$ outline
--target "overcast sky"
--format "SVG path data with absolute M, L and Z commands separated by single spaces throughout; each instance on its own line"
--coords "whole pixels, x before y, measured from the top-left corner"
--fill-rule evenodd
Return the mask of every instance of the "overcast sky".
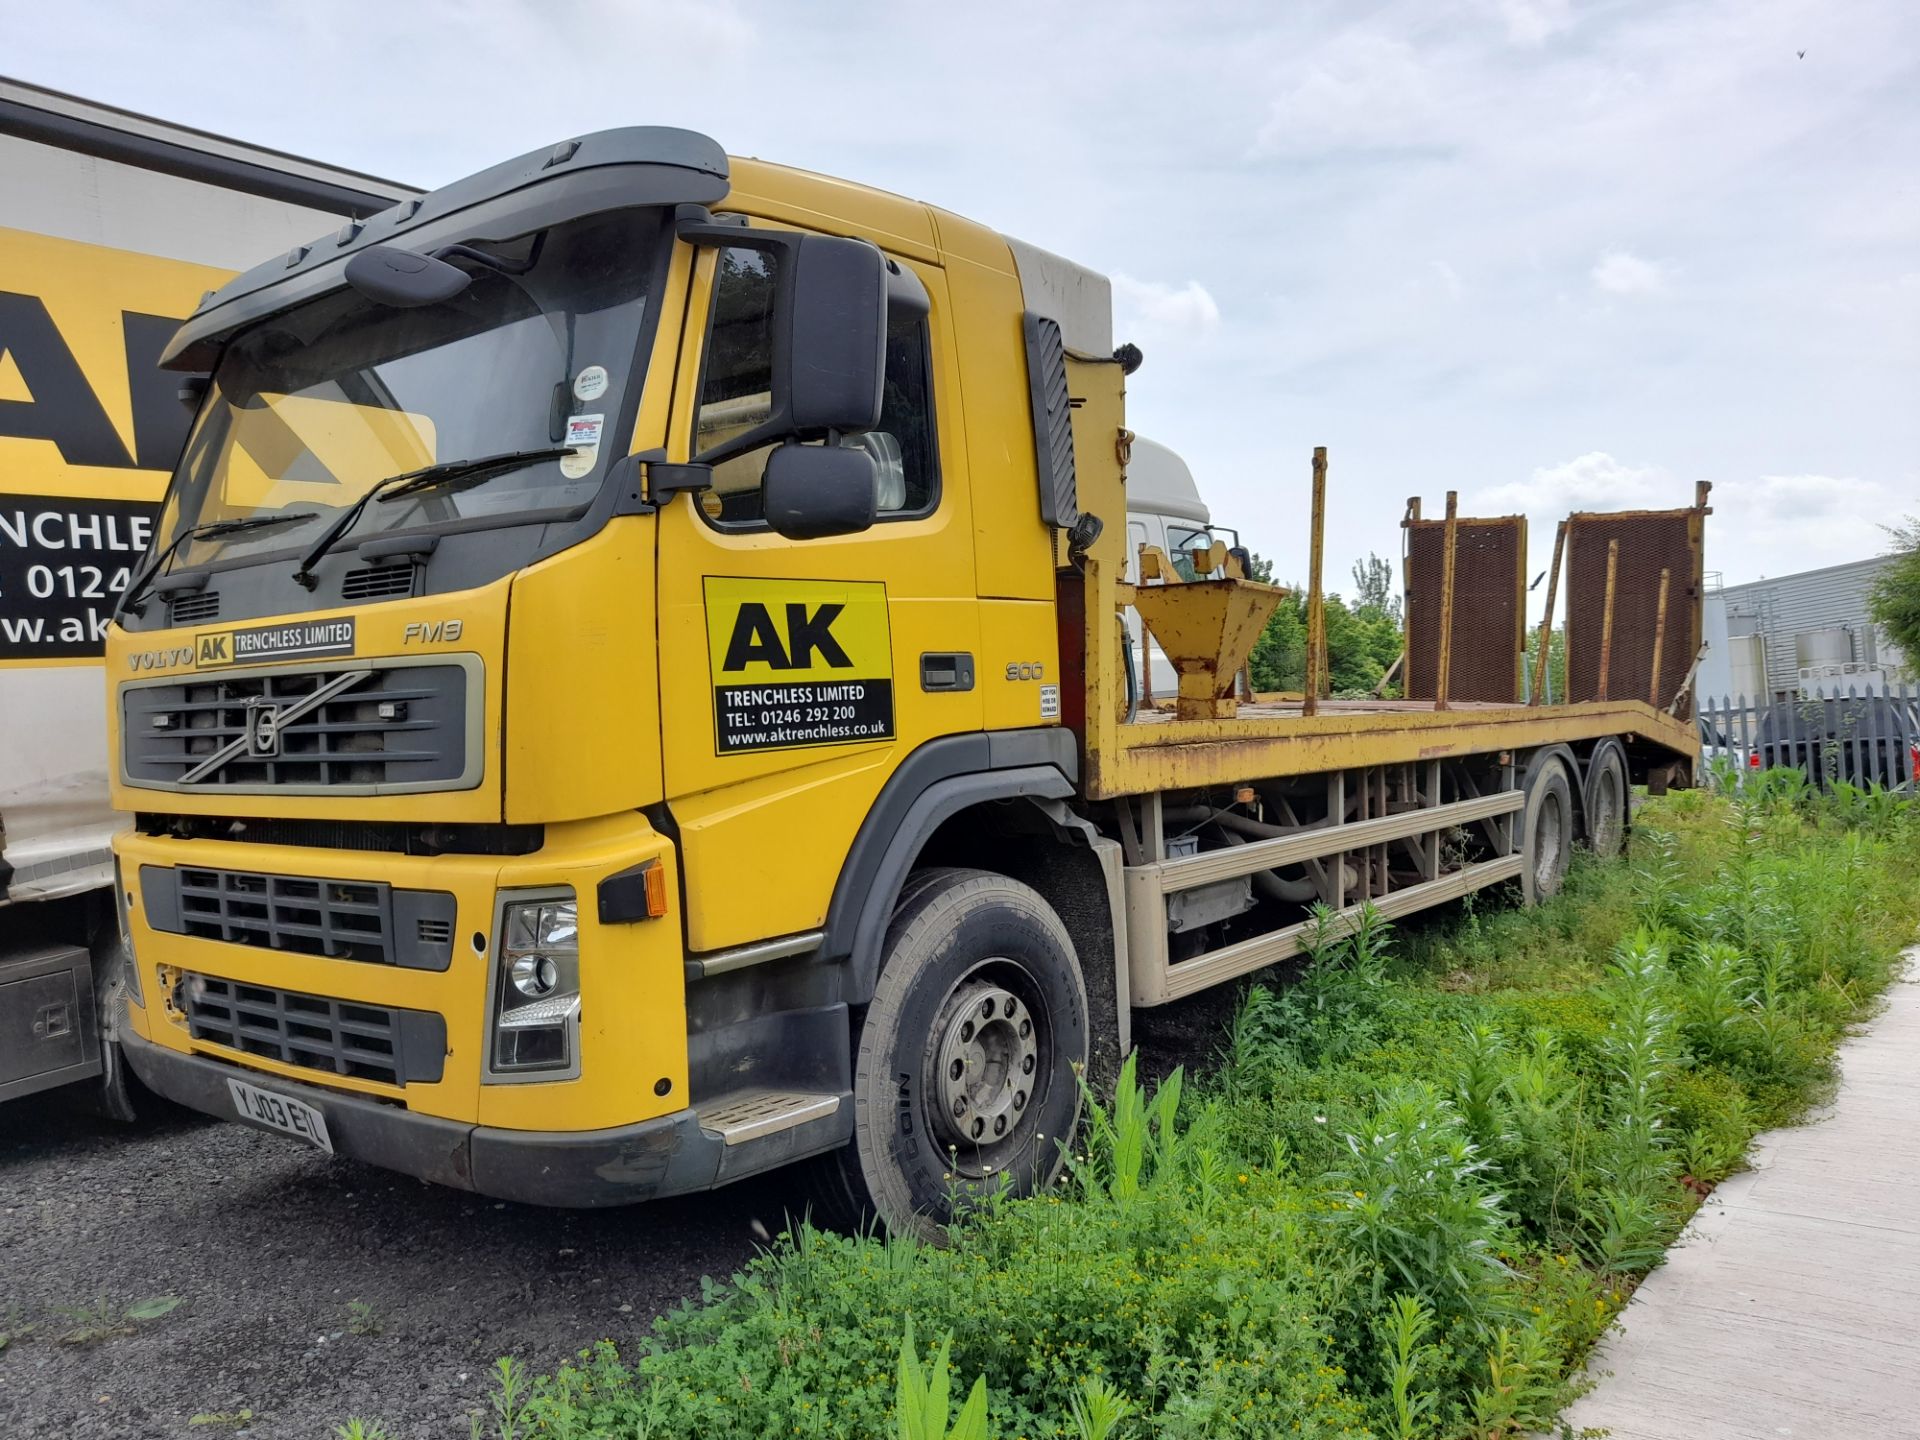
M 567 135 L 620 124 L 669 123 L 707 131 L 730 150 L 862 180 L 955 210 L 1112 274 L 1118 334 L 1146 350 L 1128 397 L 1132 424 L 1187 456 L 1219 521 L 1233 523 L 1288 576 L 1302 576 L 1310 447 L 1331 447 L 1329 573 L 1369 549 L 1395 555 L 1404 498 L 1460 490 L 1464 514 L 1528 512 L 1539 564 L 1566 509 L 1686 505 L 1697 480 L 1714 482 L 1708 565 L 1733 582 L 1860 558 L 1883 548 L 1878 523 L 1920 508 L 1920 8 L 1916 0 L 1362 0 L 1312 4 L 791 4 L 618 0 L 155 5 L 116 0 L 64 5 L 0 2 L 0 72 L 409 183 L 434 185 Z

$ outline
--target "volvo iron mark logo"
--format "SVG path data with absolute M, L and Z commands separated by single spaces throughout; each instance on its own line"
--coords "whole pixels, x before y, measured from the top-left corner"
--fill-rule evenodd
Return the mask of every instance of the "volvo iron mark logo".
M 257 697 L 248 702 L 245 717 L 245 734 L 249 759 L 278 759 L 281 752 L 281 716 L 279 708 L 270 702 Z

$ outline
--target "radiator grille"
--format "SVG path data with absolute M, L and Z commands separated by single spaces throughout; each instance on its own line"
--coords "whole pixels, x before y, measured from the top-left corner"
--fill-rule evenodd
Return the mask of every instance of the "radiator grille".
M 354 601 L 409 596 L 414 593 L 416 569 L 412 564 L 357 568 L 346 573 L 342 583 L 342 595 L 345 600 Z
M 393 887 L 383 881 L 286 875 L 189 866 L 142 865 L 138 871 L 147 924 L 158 932 L 325 958 L 445 972 L 451 963 L 457 903 L 451 892 Z
M 182 867 L 178 871 L 179 915 L 183 934 L 285 951 L 382 963 L 393 962 L 390 890 L 383 882 L 356 882 Z
M 216 676 L 125 688 L 122 692 L 128 780 L 202 791 L 383 786 L 419 789 L 449 788 L 467 777 L 468 672 L 459 665 L 360 667 L 360 676 L 302 713 L 296 707 L 314 692 L 341 680 L 343 669 L 267 674 L 226 671 Z M 288 712 L 266 753 L 257 753 L 249 740 L 250 714 Z
M 410 1082 L 431 1083 L 440 1080 L 444 1066 L 444 1022 L 440 1016 L 327 998 L 190 973 L 182 978 L 179 994 L 192 1038 L 301 1068 L 403 1087 Z

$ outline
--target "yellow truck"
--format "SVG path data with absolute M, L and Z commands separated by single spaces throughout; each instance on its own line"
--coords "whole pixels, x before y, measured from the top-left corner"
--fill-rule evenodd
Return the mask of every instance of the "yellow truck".
M 1305 696 L 1253 699 L 1235 677 L 1279 591 L 1247 581 L 1237 554 L 1128 555 L 1124 383 L 1140 354 L 1114 342 L 1104 277 L 952 214 L 861 186 L 745 159 L 685 130 L 631 127 L 565 140 L 298 245 L 219 288 L 179 327 L 162 360 L 205 390 L 153 538 L 107 638 L 114 803 L 133 823 L 115 846 L 130 958 L 125 1051 L 144 1082 L 181 1103 L 433 1181 L 528 1203 L 591 1207 L 704 1189 L 803 1159 L 835 1209 L 929 1230 L 966 1194 L 1044 1182 L 1077 1123 L 1083 1068 L 1097 1084 L 1129 1046 L 1131 1014 L 1280 961 L 1371 907 L 1399 915 L 1498 883 L 1551 892 L 1578 836 L 1618 849 L 1630 783 L 1684 783 L 1697 745 L 1685 698 L 1697 641 L 1702 504 L 1656 515 L 1571 517 L 1564 535 L 1568 702 L 1548 705 L 1525 664 L 1524 524 L 1408 516 L 1408 700 L 1332 700 L 1317 638 Z M 1181 673 L 1172 710 L 1130 694 L 1126 611 L 1136 611 Z

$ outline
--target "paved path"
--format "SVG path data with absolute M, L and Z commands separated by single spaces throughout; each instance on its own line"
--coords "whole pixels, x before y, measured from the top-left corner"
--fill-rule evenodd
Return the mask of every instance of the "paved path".
M 1833 1108 L 1815 1123 L 1761 1136 L 1749 1171 L 1730 1178 L 1704 1204 L 1666 1264 L 1645 1282 L 1591 1363 L 1600 1384 L 1564 1416 L 1575 1427 L 1606 1427 L 1617 1440 L 1877 1440 L 1920 1436 L 1920 967 L 1891 991 L 1886 1012 L 1841 1050 L 1842 1084 Z

